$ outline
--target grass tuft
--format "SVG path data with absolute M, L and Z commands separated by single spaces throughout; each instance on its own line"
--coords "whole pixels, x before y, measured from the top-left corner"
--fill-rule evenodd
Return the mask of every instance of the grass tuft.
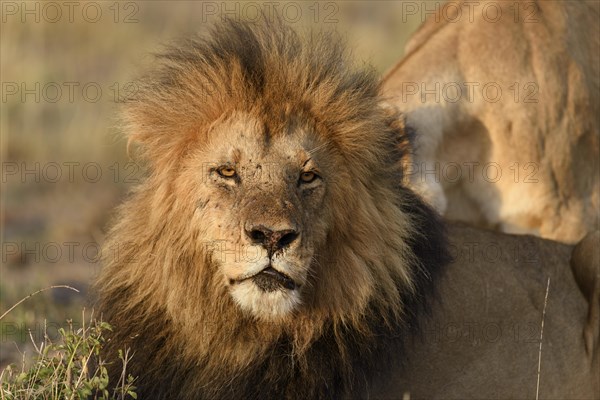
M 87 399 L 107 400 L 112 399 L 137 399 L 134 377 L 127 373 L 127 365 L 131 357 L 128 351 L 119 350 L 118 358 L 122 364 L 122 371 L 118 382 L 110 382 L 105 362 L 100 358 L 100 351 L 106 340 L 106 332 L 113 330 L 108 323 L 94 318 L 92 314 L 86 325 L 85 308 L 82 313 L 82 327 L 74 329 L 72 320 L 67 320 L 66 326 L 58 330 L 59 338 L 52 342 L 45 329 L 43 342 L 37 344 L 30 331 L 30 337 L 35 353 L 32 360 L 28 360 L 24 353 L 20 367 L 10 363 L 0 374 L 0 399 L 4 400 Z

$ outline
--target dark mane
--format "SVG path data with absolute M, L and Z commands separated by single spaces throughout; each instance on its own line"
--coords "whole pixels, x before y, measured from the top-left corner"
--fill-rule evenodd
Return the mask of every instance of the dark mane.
M 377 78 L 372 70 L 353 67 L 338 39 L 322 33 L 303 42 L 293 30 L 279 23 L 254 24 L 230 21 L 214 29 L 210 36 L 186 41 L 160 55 L 158 69 L 141 80 L 139 92 L 126 103 L 127 133 L 153 171 L 119 210 L 106 247 L 132 242 L 115 257 L 109 259 L 96 287 L 101 313 L 115 327 L 104 356 L 114 358 L 118 348 L 130 347 L 135 352 L 129 370 L 138 377 L 137 385 L 141 399 L 195 399 L 338 398 L 366 392 L 373 374 L 384 374 L 390 364 L 401 362 L 403 342 L 413 334 L 432 294 L 437 276 L 449 260 L 443 226 L 436 214 L 415 194 L 401 186 L 405 136 L 399 115 L 382 108 Z M 349 309 L 341 307 L 325 315 L 316 306 L 295 316 L 295 320 L 287 326 L 261 322 L 241 312 L 215 278 L 215 264 L 194 244 L 194 233 L 186 230 L 187 216 L 178 214 L 170 177 L 177 173 L 178 161 L 189 151 L 190 143 L 205 140 L 210 134 L 210 125 L 224 114 L 241 110 L 253 113 L 274 127 L 285 123 L 292 110 L 311 120 L 355 173 L 365 175 L 356 188 L 338 187 L 340 199 L 352 189 L 356 192 L 346 200 L 377 214 L 370 219 L 348 214 L 354 211 L 340 204 L 336 231 L 330 235 L 334 266 L 356 260 L 353 268 L 368 268 L 373 278 L 369 303 L 363 308 Z M 351 225 L 360 224 L 378 232 L 389 232 L 378 241 L 353 235 Z M 235 349 L 255 355 L 248 364 L 235 363 Z M 109 370 L 115 376 L 121 369 L 117 361 Z M 352 250 L 352 258 L 341 257 Z

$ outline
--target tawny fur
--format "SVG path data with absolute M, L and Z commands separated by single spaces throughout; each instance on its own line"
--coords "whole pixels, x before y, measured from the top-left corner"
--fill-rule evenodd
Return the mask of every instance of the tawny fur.
M 405 56 L 384 78 L 384 93 L 392 103 L 406 114 L 408 122 L 416 131 L 414 168 L 410 178 L 413 187 L 450 220 L 462 221 L 511 233 L 527 233 L 574 244 L 587 233 L 600 228 L 600 126 L 598 115 L 600 108 L 600 30 L 598 22 L 600 7 L 597 1 L 522 1 L 511 2 L 447 2 L 432 13 L 408 42 Z M 486 84 L 490 92 L 483 93 Z
M 118 348 L 130 347 L 134 353 L 129 370 L 138 377 L 137 385 L 143 398 L 159 399 L 236 398 L 337 398 L 365 389 L 373 370 L 385 370 L 390 363 L 399 362 L 403 341 L 412 334 L 431 292 L 436 274 L 448 260 L 442 227 L 435 214 L 416 195 L 402 186 L 406 139 L 399 117 L 381 104 L 379 83 L 373 71 L 351 65 L 338 39 L 324 33 L 303 41 L 290 29 L 278 23 L 249 24 L 230 21 L 213 30 L 209 36 L 182 42 L 158 56 L 158 67 L 140 81 L 139 92 L 125 104 L 126 130 L 133 153 L 146 163 L 149 174 L 118 210 L 109 238 L 104 269 L 96 286 L 101 313 L 115 328 L 104 355 L 113 359 Z M 236 304 L 223 277 L 222 264 L 205 246 L 207 240 L 216 239 L 206 232 L 219 232 L 239 244 L 239 222 L 259 215 L 270 222 L 293 215 L 277 204 L 291 203 L 305 211 L 297 214 L 305 240 L 310 242 L 311 256 L 301 300 L 290 313 L 283 309 L 275 319 L 258 317 Z M 234 204 L 222 204 L 197 172 L 208 148 L 235 146 L 227 138 L 242 125 L 261 145 L 254 155 L 271 154 L 274 143 L 289 143 L 289 147 L 299 146 L 298 135 L 305 135 L 312 143 L 310 150 L 325 171 L 321 203 L 299 202 L 272 179 L 254 207 L 243 198 Z M 243 146 L 232 153 L 234 158 L 252 151 Z M 118 365 L 112 366 L 111 374 L 118 374 Z

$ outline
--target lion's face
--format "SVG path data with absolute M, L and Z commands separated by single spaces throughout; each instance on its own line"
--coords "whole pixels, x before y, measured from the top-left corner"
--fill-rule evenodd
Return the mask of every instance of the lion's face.
M 286 132 L 270 132 L 266 124 L 249 114 L 241 113 L 218 120 L 211 128 L 211 141 L 203 144 L 202 148 L 193 153 L 188 171 L 197 183 L 197 205 L 193 223 L 201 227 L 200 239 L 205 252 L 222 275 L 222 281 L 237 304 L 243 309 L 262 319 L 275 319 L 287 315 L 300 305 L 317 252 L 326 239 L 329 219 L 325 205 L 329 170 L 323 147 L 309 127 L 291 121 L 283 128 Z

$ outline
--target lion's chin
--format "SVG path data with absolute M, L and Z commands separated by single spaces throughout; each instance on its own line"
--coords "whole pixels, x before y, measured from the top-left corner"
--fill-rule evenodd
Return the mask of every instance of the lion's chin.
M 288 315 L 301 304 L 301 295 L 298 289 L 291 290 L 283 288 L 277 290 L 267 291 L 259 287 L 252 279 L 238 283 L 230 288 L 231 294 L 237 304 L 244 310 L 263 320 L 275 320 L 280 319 Z

